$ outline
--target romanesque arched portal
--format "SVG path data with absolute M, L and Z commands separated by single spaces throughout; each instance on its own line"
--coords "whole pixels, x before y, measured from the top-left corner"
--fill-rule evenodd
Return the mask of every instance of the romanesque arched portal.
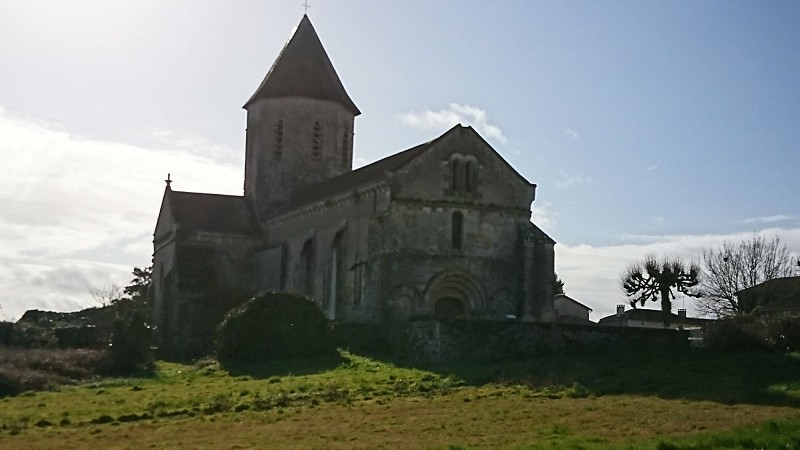
M 449 320 L 463 318 L 468 318 L 474 313 L 483 309 L 483 292 L 479 284 L 467 273 L 460 271 L 443 271 L 432 277 L 428 284 L 425 295 L 426 305 L 437 318 L 444 320 Z

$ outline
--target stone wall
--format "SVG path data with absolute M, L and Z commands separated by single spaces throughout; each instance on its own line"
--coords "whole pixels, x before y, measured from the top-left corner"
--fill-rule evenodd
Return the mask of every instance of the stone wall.
M 422 320 L 382 325 L 354 324 L 334 324 L 333 330 L 337 345 L 358 353 L 397 356 L 422 362 L 443 363 L 459 361 L 487 362 L 492 361 L 529 359 L 543 354 L 593 349 L 611 349 L 628 346 L 643 347 L 688 346 L 687 334 L 675 330 L 616 328 L 591 325 L 564 325 L 537 323 L 479 321 L 460 321 L 442 322 L 434 320 Z

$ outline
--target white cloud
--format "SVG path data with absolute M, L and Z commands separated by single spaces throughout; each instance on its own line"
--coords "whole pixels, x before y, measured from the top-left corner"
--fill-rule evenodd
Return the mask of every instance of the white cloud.
M 487 113 L 483 110 L 479 108 L 467 105 L 463 105 L 456 103 L 451 103 L 448 109 L 444 109 L 436 111 L 429 110 L 417 112 L 410 112 L 402 115 L 401 120 L 405 123 L 413 127 L 424 129 L 447 129 L 459 123 L 472 126 L 482 135 L 489 139 L 503 144 L 507 143 L 507 139 L 498 127 L 489 123 Z
M 572 139 L 576 141 L 579 141 L 580 139 L 580 134 L 575 131 L 569 128 L 568 127 L 565 131 L 565 134 Z
M 748 218 L 743 221 L 744 224 L 761 223 L 773 223 L 785 221 L 792 219 L 793 217 L 781 214 L 780 215 L 766 216 L 762 217 Z
M 724 235 L 643 235 L 626 236 L 623 244 L 602 246 L 558 244 L 556 248 L 557 272 L 564 282 L 567 294 L 590 307 L 594 310 L 591 317 L 594 321 L 614 313 L 616 304 L 627 304 L 627 299 L 619 286 L 620 275 L 628 263 L 636 260 L 650 253 L 658 255 L 674 255 L 689 260 L 699 260 L 703 249 L 720 246 L 725 241 L 736 242 L 752 237 L 752 230 Z M 800 252 L 800 228 L 785 229 L 779 228 L 768 228 L 760 231 L 766 236 L 778 235 L 796 255 Z M 678 307 L 686 306 L 691 315 L 695 310 L 692 298 L 678 298 L 675 303 Z M 647 307 L 659 307 L 655 305 Z
M 191 130 L 184 130 L 176 131 L 152 127 L 145 132 L 154 140 L 157 145 L 165 150 L 181 150 L 190 152 L 194 155 L 207 157 L 216 161 L 233 164 L 241 164 L 243 154 L 239 151 L 230 148 L 230 147 L 213 142 L 198 133 Z
M 152 235 L 164 187 L 163 180 L 168 172 L 172 172 L 174 189 L 179 190 L 241 194 L 241 167 L 223 164 L 180 148 L 154 149 L 118 143 L 85 139 L 34 119 L 20 119 L 5 113 L 0 118 L 0 152 L 3 156 L 4 175 L 0 180 L 0 264 L 4 269 L 0 274 L 0 302 L 5 317 L 15 319 L 28 309 L 73 310 L 92 303 L 86 285 L 128 284 L 132 267 L 146 265 L 150 262 Z
M 556 225 L 559 214 L 555 211 L 551 202 L 547 201 L 536 201 L 532 204 L 532 208 L 531 220 L 538 226 L 546 231 L 548 229 L 552 229 Z
M 555 183 L 556 188 L 561 189 L 582 186 L 591 186 L 593 183 L 592 177 L 580 174 L 572 173 L 563 170 L 559 170 L 559 179 Z
M 654 164 L 647 167 L 648 172 L 649 171 L 653 171 L 657 169 L 658 169 L 659 166 L 656 164 Z

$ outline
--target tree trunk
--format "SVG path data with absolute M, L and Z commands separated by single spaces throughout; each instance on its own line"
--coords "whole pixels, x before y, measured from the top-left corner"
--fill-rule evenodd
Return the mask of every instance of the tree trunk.
M 670 298 L 670 289 L 661 289 L 661 304 L 663 323 L 665 328 L 669 328 L 670 324 L 671 310 L 672 306 Z

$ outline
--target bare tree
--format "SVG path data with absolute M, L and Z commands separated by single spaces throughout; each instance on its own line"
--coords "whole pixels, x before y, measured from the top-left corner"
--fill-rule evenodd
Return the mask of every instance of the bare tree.
M 101 306 L 106 306 L 115 302 L 121 298 L 123 294 L 123 290 L 119 285 L 111 283 L 113 284 L 102 286 L 87 286 L 87 289 L 93 300 Z
M 698 311 L 717 317 L 745 314 L 750 313 L 755 305 L 740 305 L 736 293 L 745 289 L 776 278 L 791 276 L 794 269 L 794 259 L 788 247 L 780 242 L 780 238 L 776 236 L 769 240 L 759 233 L 754 233 L 752 237 L 737 243 L 725 241 L 720 248 L 709 248 L 703 251 L 703 268 L 701 282 L 703 295 L 698 301 Z
M 666 257 L 659 259 L 654 255 L 650 254 L 642 260 L 630 264 L 622 274 L 621 287 L 629 298 L 630 305 L 635 308 L 638 302 L 643 307 L 647 300 L 656 301 L 660 298 L 663 322 L 665 327 L 669 327 L 672 305 L 671 300 L 675 298 L 675 291 L 694 297 L 699 296 L 695 289 L 698 283 L 699 267 L 694 262 L 686 264 L 677 257 L 672 258 Z

